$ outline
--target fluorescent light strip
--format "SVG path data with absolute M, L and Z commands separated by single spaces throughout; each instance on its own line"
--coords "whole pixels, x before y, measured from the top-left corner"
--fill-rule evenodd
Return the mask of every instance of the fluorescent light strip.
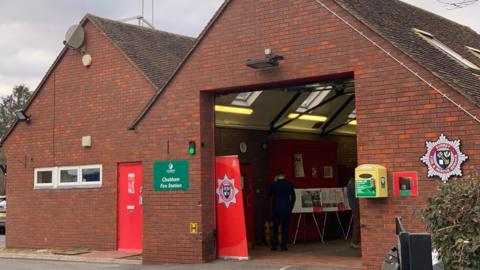
M 302 120 L 320 122 L 324 122 L 328 120 L 329 119 L 325 116 L 315 115 L 306 114 L 301 116 L 298 119 Z M 293 119 L 297 118 L 300 115 L 296 113 L 292 113 L 288 115 L 288 118 Z
M 243 108 L 227 106 L 215 105 L 215 111 L 217 112 L 221 112 L 234 114 L 249 115 L 253 114 L 253 110 L 248 108 Z

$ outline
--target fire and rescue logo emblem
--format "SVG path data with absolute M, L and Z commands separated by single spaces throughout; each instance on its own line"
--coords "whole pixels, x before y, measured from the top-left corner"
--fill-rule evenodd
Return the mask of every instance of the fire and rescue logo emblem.
M 440 177 L 442 181 L 446 183 L 451 176 L 462 176 L 461 164 L 469 158 L 460 151 L 460 140 L 451 141 L 442 133 L 437 141 L 426 141 L 427 152 L 420 160 L 428 166 L 428 177 L 432 177 L 436 176 Z
M 217 182 L 217 186 L 216 193 L 218 196 L 218 202 L 219 204 L 224 203 L 227 208 L 229 207 L 231 203 L 236 203 L 236 197 L 239 191 L 235 186 L 235 179 L 229 179 L 226 173 L 223 179 L 218 179 Z

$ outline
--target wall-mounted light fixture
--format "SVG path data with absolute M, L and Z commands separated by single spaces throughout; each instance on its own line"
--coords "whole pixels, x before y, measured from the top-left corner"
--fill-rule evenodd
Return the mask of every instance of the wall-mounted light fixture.
M 23 110 L 19 110 L 15 112 L 15 114 L 17 118 L 20 122 L 25 122 L 29 123 L 30 121 L 30 116 L 27 116 L 25 112 Z
M 265 58 L 259 59 L 249 59 L 246 61 L 246 65 L 251 68 L 256 69 L 260 69 L 274 67 L 279 65 L 279 61 L 284 60 L 284 57 L 280 55 L 273 55 L 271 49 L 265 49 Z

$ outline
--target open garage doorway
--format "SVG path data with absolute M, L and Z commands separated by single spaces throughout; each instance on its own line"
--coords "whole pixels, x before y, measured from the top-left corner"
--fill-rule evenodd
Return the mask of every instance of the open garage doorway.
M 242 184 L 248 245 L 251 258 L 267 262 L 291 264 L 308 264 L 335 267 L 361 268 L 361 250 L 350 247 L 353 229 L 352 214 L 348 201 L 346 188 L 348 181 L 354 177 L 354 170 L 357 165 L 355 87 L 353 77 L 334 80 L 284 86 L 272 88 L 240 90 L 227 93 L 217 93 L 215 97 L 215 156 L 237 155 L 241 164 Z M 287 179 L 294 185 L 297 200 L 294 212 L 290 219 L 288 252 L 274 252 L 269 249 L 272 240 L 271 209 L 271 199 L 268 194 L 275 177 L 279 171 L 283 171 Z

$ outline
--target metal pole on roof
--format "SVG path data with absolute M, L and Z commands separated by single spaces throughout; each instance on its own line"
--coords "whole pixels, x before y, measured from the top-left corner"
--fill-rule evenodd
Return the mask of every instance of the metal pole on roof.
M 144 0 L 142 0 L 141 3 L 142 17 L 143 20 L 144 17 Z M 142 24 L 142 20 L 140 20 L 139 21 L 139 26 L 140 26 L 144 25 Z
M 151 23 L 154 29 L 155 24 L 154 17 L 154 0 L 152 0 L 152 8 L 151 6 L 152 10 L 151 11 L 152 15 L 152 19 Z

